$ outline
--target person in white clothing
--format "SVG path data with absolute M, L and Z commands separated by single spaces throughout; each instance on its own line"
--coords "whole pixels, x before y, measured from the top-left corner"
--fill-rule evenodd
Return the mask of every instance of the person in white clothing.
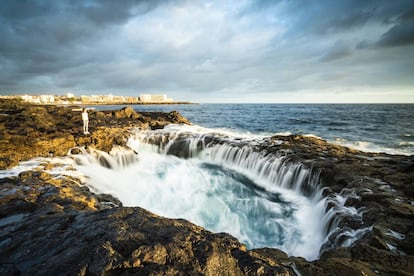
M 82 108 L 82 114 L 83 126 L 83 130 L 84 134 L 89 134 L 88 127 L 89 122 L 88 113 L 87 114 L 88 109 L 84 108 Z
M 80 108 L 78 109 L 72 109 L 72 111 L 81 111 L 83 124 L 83 131 L 85 135 L 90 133 L 88 129 L 89 125 L 89 121 L 88 110 L 92 110 L 96 108 Z

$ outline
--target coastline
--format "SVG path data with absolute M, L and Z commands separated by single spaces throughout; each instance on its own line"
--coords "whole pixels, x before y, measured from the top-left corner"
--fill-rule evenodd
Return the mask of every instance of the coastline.
M 303 258 L 289 257 L 280 250 L 266 248 L 249 250 L 229 234 L 215 234 L 184 220 L 175 220 L 163 218 L 137 207 L 126 208 L 116 199 L 109 195 L 97 195 L 92 192 L 77 179 L 56 178 L 46 171 L 56 166 L 47 162 L 38 167 L 15 176 L 1 179 L 0 230 L 2 240 L 1 257 L 1 273 L 64 273 L 72 274 L 99 273 L 193 274 L 198 273 L 216 275 L 225 273 L 236 274 L 263 275 L 272 274 L 295 275 L 298 270 L 304 275 L 349 275 L 363 272 L 368 275 L 375 275 L 377 270 L 384 275 L 408 275 L 414 271 L 414 233 L 412 229 L 414 216 L 413 195 L 414 164 L 412 156 L 393 156 L 385 154 L 365 153 L 328 143 L 318 138 L 291 135 L 273 137 L 258 150 L 282 153 L 289 157 L 289 162 L 299 162 L 319 172 L 325 188 L 325 196 L 340 194 L 345 188 L 355 193 L 356 197 L 344 203 L 347 207 L 365 210 L 362 221 L 344 220 L 340 226 L 355 229 L 362 227 L 371 227 L 372 231 L 351 247 L 332 248 L 323 253 L 317 261 L 307 262 Z M 81 132 L 80 115 L 63 107 L 22 105 L 18 103 L 8 103 L 0 112 L 10 119 L 1 121 L 1 169 L 11 168 L 19 162 L 36 157 L 65 156 L 72 147 L 94 148 L 108 153 L 114 145 L 125 147 L 130 128 L 159 129 L 170 123 L 190 123 L 178 113 L 143 112 L 138 113 L 127 107 L 116 111 L 94 111 L 90 113 L 92 135 L 84 136 Z M 388 235 L 390 229 L 405 236 L 401 239 Z M 396 245 L 404 254 L 391 249 L 388 244 Z M 392 188 L 386 189 L 376 180 L 381 180 Z M 365 193 L 364 189 L 369 187 L 372 193 Z M 276 145 L 271 141 L 282 141 Z
M 78 103 L 74 105 L 83 106 L 88 106 L 95 105 L 93 106 L 106 105 L 118 105 L 122 106 L 137 105 L 191 105 L 198 104 L 200 103 L 195 103 L 183 101 L 180 101 L 176 102 L 111 102 L 101 103 L 97 102 L 85 103 Z M 57 104 L 55 105 L 62 106 L 70 106 L 73 104 Z
M 83 135 L 82 128 L 81 112 L 71 110 L 77 106 L 33 105 L 16 101 L 2 100 L 0 104 L 0 110 L 3 115 L 0 122 L 0 170 L 16 165 L 20 162 L 36 157 L 65 156 L 70 148 L 77 146 L 88 147 L 92 146 L 100 150 L 109 151 L 113 144 L 125 146 L 127 134 L 131 128 L 159 128 L 169 123 L 190 123 L 177 112 L 163 113 L 156 113 L 146 112 L 138 114 L 129 106 L 116 111 L 89 111 L 91 135 Z

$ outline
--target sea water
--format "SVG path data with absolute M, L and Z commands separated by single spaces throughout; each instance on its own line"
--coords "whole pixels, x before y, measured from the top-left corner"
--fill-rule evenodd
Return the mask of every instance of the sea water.
M 194 104 L 192 105 L 139 105 L 133 106 L 136 111 L 157 111 L 168 112 L 176 109 L 193 123 L 205 127 L 226 129 L 252 135 L 261 134 L 265 135 L 286 134 L 292 134 L 315 135 L 331 142 L 365 151 L 410 155 L 414 154 L 414 104 Z M 98 109 L 119 109 L 119 106 L 97 106 Z

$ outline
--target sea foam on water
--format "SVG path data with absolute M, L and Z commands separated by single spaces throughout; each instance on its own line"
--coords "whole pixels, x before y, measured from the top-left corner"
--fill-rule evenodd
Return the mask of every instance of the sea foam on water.
M 265 156 L 251 151 L 249 147 L 241 148 L 232 147 L 226 144 L 201 147 L 197 145 L 201 142 L 200 133 L 191 133 L 188 143 L 190 158 L 181 158 L 168 154 L 169 143 L 174 143 L 174 137 L 182 137 L 175 132 L 168 133 L 169 141 L 158 139 L 167 143 L 162 147 L 145 142 L 154 140 L 154 131 L 140 132 L 129 140 L 129 146 L 138 153 L 138 160 L 127 165 L 113 169 L 103 166 L 96 154 L 86 153 L 79 158 L 75 168 L 88 178 L 87 183 L 93 190 L 103 193 L 110 193 L 122 201 L 125 206 L 139 206 L 160 215 L 172 218 L 183 218 L 215 232 L 227 232 L 238 238 L 250 248 L 271 247 L 282 249 L 291 255 L 300 256 L 310 260 L 316 259 L 325 237 L 321 221 L 324 215 L 324 201 L 314 189 L 312 195 L 304 193 L 301 187 L 309 184 L 309 172 L 299 164 L 286 164 L 282 158 Z M 226 132 L 224 139 L 234 139 Z M 163 135 L 169 131 L 159 130 Z M 188 127 L 184 127 L 181 131 L 188 131 Z

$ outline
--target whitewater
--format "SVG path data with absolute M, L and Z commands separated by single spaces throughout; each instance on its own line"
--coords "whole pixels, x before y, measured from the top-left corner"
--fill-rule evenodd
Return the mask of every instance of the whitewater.
M 303 257 L 309 260 L 318 259 L 321 249 L 350 245 L 369 229 L 364 229 L 358 232 L 348 229 L 339 233 L 340 241 L 329 239 L 330 234 L 338 230 L 338 214 L 353 216 L 361 216 L 358 210 L 343 205 L 347 199 L 338 195 L 330 198 L 322 196 L 318 173 L 311 170 L 298 163 L 289 162 L 286 157 L 267 153 L 254 149 L 266 141 L 266 136 L 240 135 L 232 132 L 195 126 L 170 125 L 161 130 L 142 130 L 136 129 L 129 139 L 127 148 L 115 147 L 108 153 L 97 150 L 80 148 L 72 149 L 65 158 L 40 158 L 24 162 L 11 170 L 3 171 L 1 177 L 16 175 L 25 170 L 33 169 L 45 162 L 55 163 L 48 172 L 58 177 L 67 176 L 75 177 L 96 193 L 111 194 L 120 200 L 124 206 L 136 206 L 144 208 L 156 214 L 170 218 L 183 218 L 214 232 L 226 232 L 236 237 L 250 249 L 268 247 L 281 249 L 290 255 Z M 328 209 L 327 204 L 337 207 Z M 282 142 L 273 140 L 274 145 Z
M 122 149 L 115 149 L 109 154 L 97 151 L 71 155 L 76 172 L 69 171 L 73 176 L 82 177 L 87 185 L 95 192 L 112 194 L 120 200 L 124 206 L 138 206 L 160 215 L 171 218 L 183 218 L 214 232 L 226 232 L 235 236 L 249 248 L 272 247 L 282 249 L 291 255 L 302 256 L 308 259 L 317 259 L 320 248 L 325 239 L 324 226 L 320 219 L 324 217 L 324 201 L 317 191 L 311 196 L 303 194 L 300 186 L 308 184 L 310 171 L 302 168 L 300 164 L 292 165 L 285 164 L 283 158 L 275 156 L 269 159 L 258 153 L 253 153 L 247 145 L 244 149 L 233 148 L 227 144 L 218 144 L 214 146 L 197 147 L 198 142 L 206 135 L 206 129 L 193 126 L 167 126 L 164 130 L 152 131 L 138 131 L 128 140 L 129 151 Z M 187 134 L 188 149 L 183 148 L 181 152 L 188 151 L 184 159 L 168 153 L 174 142 L 173 135 L 179 136 Z M 222 136 L 227 141 L 235 139 L 248 143 L 257 142 L 260 138 L 229 136 L 223 133 L 214 133 L 215 136 Z M 153 144 L 155 138 L 164 139 L 165 145 Z
M 411 155 L 413 134 L 410 121 L 405 121 L 411 114 L 412 106 L 400 108 L 396 115 L 382 116 L 381 121 L 395 119 L 394 126 L 385 121 L 383 129 L 378 129 L 378 118 L 370 118 L 363 131 L 371 131 L 370 135 L 360 133 L 358 120 L 343 117 L 341 122 L 329 113 L 335 124 L 332 128 L 326 128 L 324 116 L 312 114 L 313 119 L 304 119 L 309 112 L 315 112 L 314 107 L 304 106 L 301 118 L 298 110 L 288 115 L 282 112 L 274 113 L 274 105 L 257 106 L 243 105 L 211 105 L 206 109 L 210 112 L 199 113 L 197 118 L 209 127 L 197 126 L 170 125 L 160 130 L 145 130 L 135 129 L 128 141 L 127 148 L 114 147 L 110 153 L 81 148 L 70 151 L 65 158 L 42 158 L 24 162 L 13 169 L 1 172 L 0 178 L 16 175 L 22 171 L 35 168 L 45 161 L 58 164 L 48 171 L 58 176 L 74 176 L 94 192 L 111 194 L 120 200 L 124 206 L 139 206 L 159 215 L 171 218 L 183 218 L 214 232 L 227 232 L 246 244 L 249 249 L 267 247 L 281 249 L 290 255 L 303 257 L 309 260 L 316 260 L 322 251 L 333 247 L 350 246 L 371 228 L 353 229 L 338 229 L 339 221 L 347 216 L 361 220 L 363 210 L 345 206 L 348 197 L 340 194 L 324 196 L 318 173 L 300 163 L 290 162 L 286 156 L 267 152 L 261 146 L 269 142 L 269 137 L 277 133 L 287 135 L 291 132 L 324 138 L 337 143 L 372 150 Z M 184 105 L 184 114 L 191 120 L 200 108 Z M 282 122 L 278 125 L 289 124 L 291 128 L 279 127 L 272 132 L 266 123 L 276 122 Z M 361 109 L 358 116 L 365 117 L 366 106 L 350 106 L 355 109 Z M 404 122 L 397 120 L 393 116 L 403 116 Z M 270 140 L 275 146 L 282 141 Z M 283 108 L 294 109 L 300 107 L 288 106 Z M 298 118 L 286 120 L 287 116 Z

